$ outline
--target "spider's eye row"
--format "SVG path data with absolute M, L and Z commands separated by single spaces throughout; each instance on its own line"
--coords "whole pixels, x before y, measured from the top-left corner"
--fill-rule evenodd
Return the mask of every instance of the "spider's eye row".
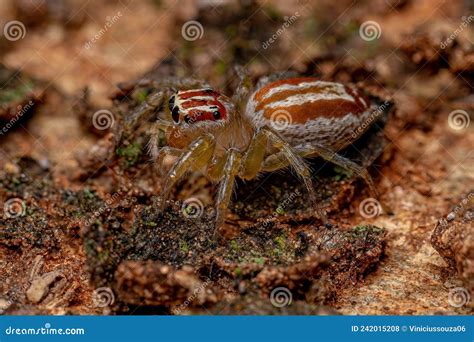
M 172 109 L 172 118 L 175 123 L 179 123 L 179 108 L 180 107 L 176 106 Z
M 172 95 L 169 99 L 169 110 L 172 111 L 175 103 L 175 95 Z

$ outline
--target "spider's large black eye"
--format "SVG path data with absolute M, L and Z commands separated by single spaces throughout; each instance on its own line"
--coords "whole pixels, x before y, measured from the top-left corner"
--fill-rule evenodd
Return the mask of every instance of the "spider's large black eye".
M 218 111 L 214 111 L 213 114 L 213 116 L 215 120 L 219 120 L 221 117 L 221 113 Z
M 179 123 L 179 108 L 180 107 L 176 106 L 172 109 L 172 118 L 175 123 Z
M 184 118 L 185 123 L 188 124 L 191 122 L 191 117 L 189 115 L 185 115 Z
M 173 109 L 175 101 L 175 97 L 174 95 L 170 97 L 169 102 L 169 110 L 172 111 L 173 111 Z

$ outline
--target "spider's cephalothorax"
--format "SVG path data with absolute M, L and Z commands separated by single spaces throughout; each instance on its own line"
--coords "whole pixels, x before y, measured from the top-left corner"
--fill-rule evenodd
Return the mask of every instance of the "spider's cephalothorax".
M 214 90 L 209 88 L 197 89 L 183 91 L 179 91 L 172 95 L 169 100 L 169 107 L 174 123 L 179 124 L 193 124 L 205 121 L 217 122 L 221 123 L 226 122 L 229 118 L 229 112 L 233 110 L 233 105 L 228 98 Z
M 251 82 L 243 82 L 232 100 L 209 87 L 179 91 L 169 96 L 167 118 L 159 121 L 152 137 L 151 148 L 160 164 L 164 156 L 171 155 L 177 158 L 166 178 L 162 194 L 163 207 L 173 185 L 189 170 L 201 170 L 212 180 L 220 183 L 216 201 L 217 216 L 216 221 L 218 226 L 224 222 L 224 215 L 230 201 L 235 178 L 252 179 L 262 172 L 271 171 L 291 166 L 305 184 L 312 202 L 320 218 L 326 223 L 326 216 L 317 203 L 309 168 L 304 159 L 308 157 L 321 157 L 364 178 L 375 197 L 376 189 L 367 170 L 336 153 L 356 140 L 368 127 L 389 110 L 391 105 L 381 110 L 353 86 L 301 77 L 269 82 L 252 92 L 243 85 Z M 169 145 L 158 150 L 156 132 L 160 129 L 165 130 Z

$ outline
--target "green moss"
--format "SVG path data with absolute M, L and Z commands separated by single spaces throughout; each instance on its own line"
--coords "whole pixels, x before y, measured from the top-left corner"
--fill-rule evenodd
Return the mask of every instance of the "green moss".
M 235 252 L 239 252 L 240 250 L 240 246 L 239 246 L 237 241 L 235 240 L 231 240 L 230 245 L 231 245 L 231 249 Z
M 139 160 L 141 156 L 142 152 L 142 147 L 139 143 L 135 142 L 125 147 L 118 147 L 116 150 L 116 154 L 122 158 L 124 163 L 125 167 L 128 168 L 136 164 Z
M 7 89 L 0 91 L 0 103 L 7 103 L 15 101 L 22 100 L 32 91 L 34 87 L 33 82 L 29 81 L 22 83 L 19 87 L 12 89 Z
M 189 249 L 189 247 L 186 241 L 182 240 L 179 243 L 179 247 L 182 252 L 186 254 L 188 253 Z
M 285 213 L 285 211 L 283 207 L 282 206 L 278 206 L 276 210 L 276 213 L 280 215 L 286 214 Z
M 352 172 L 343 168 L 340 167 L 336 165 L 333 168 L 333 169 L 336 174 L 334 177 L 335 180 L 338 181 L 344 180 L 348 179 L 352 177 Z
M 285 234 L 283 232 L 281 235 L 277 236 L 274 240 L 276 246 L 273 250 L 274 255 L 277 257 L 281 257 L 284 253 L 286 249 L 287 245 L 287 238 Z
M 95 197 L 95 193 L 90 190 L 91 189 L 85 188 L 83 191 L 84 195 L 86 199 L 94 199 Z
M 139 104 L 141 104 L 145 101 L 148 96 L 148 92 L 145 88 L 145 90 L 141 90 L 135 93 L 134 96 L 135 101 Z
M 365 225 L 360 225 L 355 227 L 354 226 L 353 231 L 358 232 L 364 232 L 368 230 L 369 228 L 369 226 Z

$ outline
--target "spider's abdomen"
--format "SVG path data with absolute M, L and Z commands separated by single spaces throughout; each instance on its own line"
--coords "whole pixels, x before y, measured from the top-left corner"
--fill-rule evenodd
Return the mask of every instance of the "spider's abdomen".
M 256 127 L 260 127 L 266 125 L 274 128 L 293 145 L 315 142 L 337 150 L 343 148 L 354 140 L 354 131 L 366 123 L 376 108 L 367 98 L 363 97 L 355 87 L 332 82 L 321 81 L 314 78 L 291 78 L 272 82 L 262 87 L 252 94 L 247 106 L 246 114 Z

